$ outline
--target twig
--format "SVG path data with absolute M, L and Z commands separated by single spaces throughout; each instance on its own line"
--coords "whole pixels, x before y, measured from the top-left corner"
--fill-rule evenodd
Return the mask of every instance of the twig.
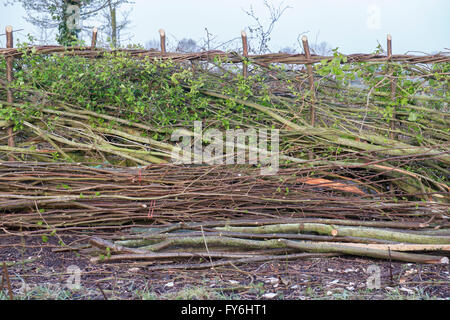
M 99 289 L 105 300 L 109 300 L 108 299 L 105 293 L 101 287 L 99 283 L 100 282 L 97 282 L 95 283 L 98 289 Z
M 6 264 L 7 263 L 3 262 L 3 270 L 4 278 L 6 279 L 7 289 L 8 287 L 9 298 L 10 300 L 14 300 L 13 294 L 10 281 L 9 275 Z M 2 282 L 2 289 L 3 287 L 3 280 Z

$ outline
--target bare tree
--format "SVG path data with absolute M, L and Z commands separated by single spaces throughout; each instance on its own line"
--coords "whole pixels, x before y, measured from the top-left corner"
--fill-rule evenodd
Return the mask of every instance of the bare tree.
M 254 20 L 254 25 L 248 27 L 249 35 L 250 33 L 249 39 L 253 40 L 257 40 L 258 43 L 254 49 L 250 44 L 249 51 L 260 54 L 265 53 L 270 51 L 268 46 L 271 39 L 271 33 L 272 33 L 276 23 L 278 22 L 286 10 L 292 8 L 289 6 L 284 6 L 282 1 L 277 7 L 273 4 L 269 4 L 268 0 L 264 0 L 264 7 L 268 10 L 269 16 L 269 24 L 266 26 L 262 23 L 260 18 L 256 14 L 252 6 L 251 5 L 249 10 L 244 10 L 244 12 Z
M 6 5 L 20 3 L 27 13 L 26 20 L 41 29 L 52 30 L 57 29 L 57 41 L 61 44 L 67 45 L 78 39 L 82 28 L 78 23 L 78 18 L 83 21 L 96 16 L 106 10 L 110 9 L 110 16 L 115 16 L 115 10 L 119 5 L 130 2 L 126 0 L 6 0 Z M 116 23 L 112 28 L 117 34 L 117 29 L 123 26 Z M 113 23 L 113 19 L 110 19 L 109 23 Z
M 121 40 L 122 32 L 127 28 L 131 21 L 129 18 L 130 12 L 131 14 L 131 9 L 122 12 L 122 16 L 121 20 L 118 20 L 117 13 L 119 8 L 124 4 L 132 4 L 133 2 L 126 0 L 107 0 L 107 7 L 102 11 L 104 22 L 100 29 L 107 34 L 107 42 L 109 42 L 112 47 L 116 47 L 120 45 Z
M 191 39 L 184 38 L 178 42 L 176 50 L 178 52 L 193 52 L 198 51 L 199 48 L 195 40 Z
M 294 54 L 298 52 L 297 51 L 296 48 L 287 46 L 287 47 L 282 48 L 279 52 L 282 53 Z
M 149 50 L 153 49 L 156 50 L 160 50 L 161 47 L 160 42 L 161 41 L 154 39 L 151 40 L 146 42 L 148 43 L 145 44 L 145 48 Z
M 214 42 L 217 37 L 218 36 L 213 36 L 213 34 L 209 32 L 208 28 L 205 27 L 206 36 L 207 37 L 203 39 L 204 44 L 201 47 L 202 50 L 204 50 L 208 51 L 212 49 L 213 45 Z
M 58 29 L 57 37 L 57 41 L 62 44 L 68 44 L 77 39 L 80 31 L 78 24 L 78 18 L 85 19 L 94 15 L 104 8 L 106 4 L 104 0 L 7 0 L 6 4 L 21 3 L 27 14 L 26 20 L 39 28 L 50 29 Z
M 325 56 L 331 55 L 332 51 L 331 47 L 329 46 L 327 42 L 323 41 L 319 43 L 314 43 L 311 47 L 311 49 L 313 53 L 318 55 Z

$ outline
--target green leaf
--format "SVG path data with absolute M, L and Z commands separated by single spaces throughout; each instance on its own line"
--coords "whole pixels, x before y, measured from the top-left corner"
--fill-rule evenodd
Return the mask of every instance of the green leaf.
M 417 115 L 415 112 L 410 112 L 409 114 L 408 121 L 414 121 L 412 122 L 416 121 L 418 116 Z

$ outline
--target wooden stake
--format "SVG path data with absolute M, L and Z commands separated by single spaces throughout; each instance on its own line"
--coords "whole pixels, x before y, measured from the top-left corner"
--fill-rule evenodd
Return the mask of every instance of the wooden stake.
M 312 66 L 311 64 L 306 64 L 309 78 L 310 89 L 312 98 L 312 101 L 310 111 L 311 125 L 314 126 L 315 124 L 315 109 L 314 105 L 315 99 L 315 93 L 314 80 Z M 308 41 L 306 36 L 303 36 L 302 39 L 304 49 L 305 57 L 308 59 L 312 58 L 311 57 Z
M 387 49 L 388 59 L 391 59 L 392 55 L 392 38 L 390 34 L 388 34 L 387 37 Z
M 96 47 L 97 37 L 98 30 L 95 26 L 93 29 L 92 36 L 91 49 L 94 49 Z
M 248 56 L 248 45 L 246 32 L 243 30 L 242 29 L 241 33 L 243 49 L 243 55 L 246 59 Z M 244 61 L 243 64 L 243 77 L 246 78 L 247 78 L 248 74 L 248 66 Z
M 393 112 L 392 118 L 390 121 L 390 139 L 395 139 L 397 138 L 395 132 L 394 134 L 395 128 L 395 109 Z M 392 38 L 390 34 L 388 34 L 387 37 L 387 55 L 388 61 L 390 61 L 392 57 Z M 391 101 L 395 101 L 396 89 L 396 81 L 393 77 L 390 82 L 390 89 L 391 93 L 390 95 Z
M 311 96 L 310 118 L 310 122 L 311 126 L 315 127 L 315 109 L 314 105 L 315 101 L 315 93 L 314 80 L 312 66 L 311 64 L 306 64 L 309 80 Z M 308 41 L 306 36 L 302 36 L 302 40 L 305 56 L 308 59 L 312 58 L 311 57 Z M 309 159 L 313 160 L 314 156 L 314 155 L 312 150 L 310 150 L 308 154 L 309 154 Z
M 160 35 L 160 41 L 161 49 L 161 53 L 164 54 L 166 53 L 166 40 L 165 33 L 164 29 L 160 29 L 159 31 Z
M 6 76 L 8 85 L 12 83 L 13 79 L 13 57 L 6 57 Z M 12 26 L 8 26 L 5 28 L 6 34 L 6 42 L 7 48 L 13 48 L 13 30 Z M 15 147 L 15 143 L 13 135 L 13 127 L 7 127 L 8 141 L 8 147 Z M 7 91 L 7 102 L 13 103 L 13 94 L 12 90 L 8 86 Z M 13 161 L 15 160 L 12 156 L 8 156 L 9 161 Z

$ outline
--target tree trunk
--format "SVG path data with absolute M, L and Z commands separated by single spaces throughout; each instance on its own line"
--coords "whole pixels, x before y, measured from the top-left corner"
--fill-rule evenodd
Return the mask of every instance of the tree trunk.
M 110 12 L 111 32 L 111 43 L 114 48 L 117 46 L 117 26 L 116 13 L 116 9 L 113 5 L 112 7 L 111 1 L 108 1 L 109 8 Z

